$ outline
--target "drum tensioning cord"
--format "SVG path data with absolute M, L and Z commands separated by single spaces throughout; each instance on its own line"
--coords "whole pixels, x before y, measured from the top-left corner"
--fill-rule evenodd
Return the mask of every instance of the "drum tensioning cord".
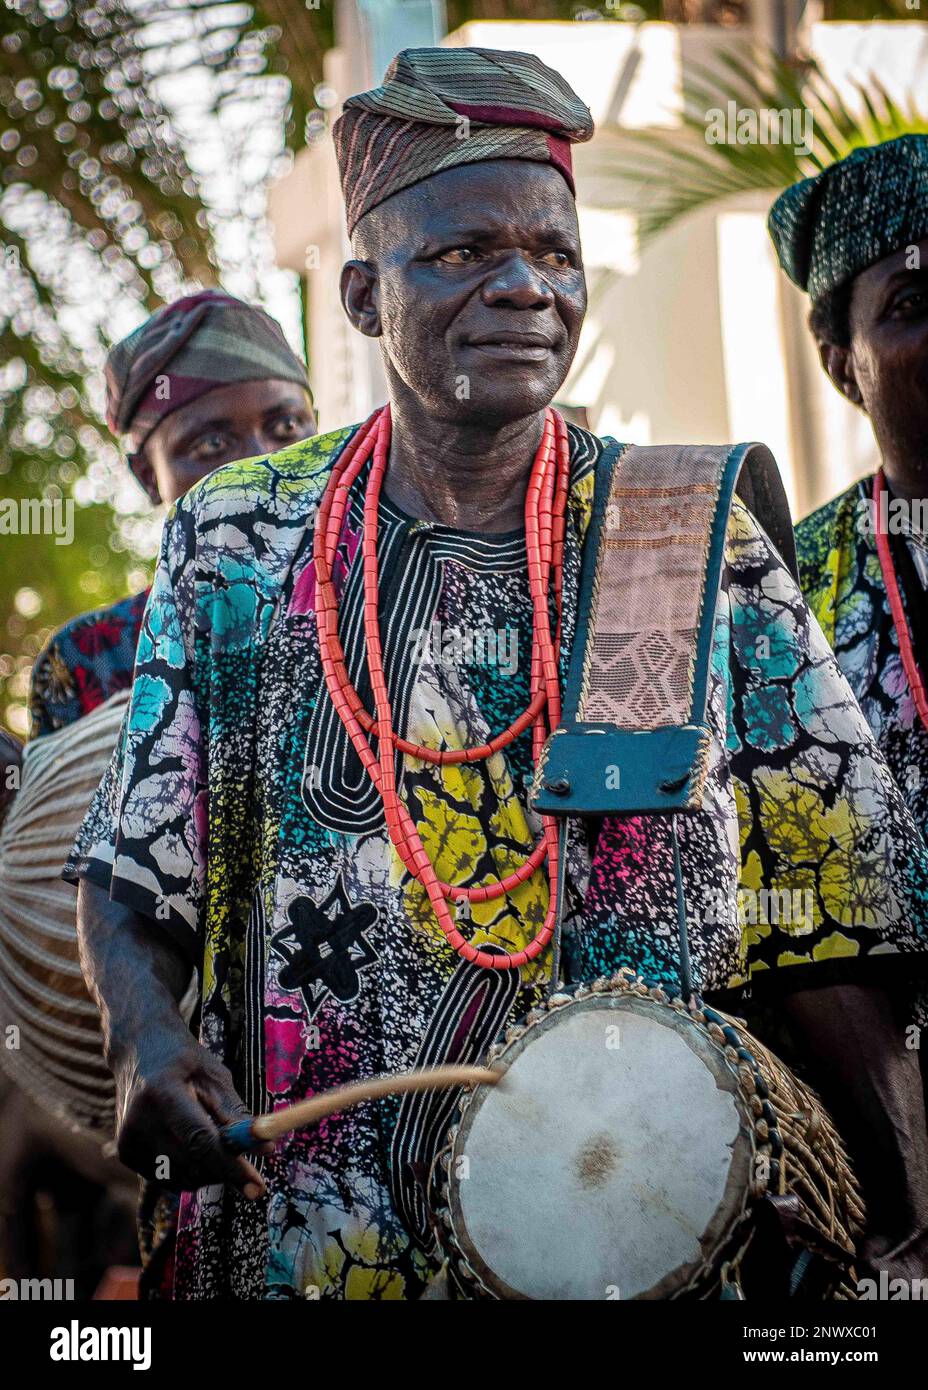
M 678 836 L 677 816 L 675 812 L 671 817 L 671 821 L 674 857 L 674 871 L 676 895 L 681 997 L 687 1003 L 694 994 L 688 936 L 685 896 Z
M 558 832 L 558 868 L 556 886 L 556 901 L 555 924 L 552 945 L 551 975 L 549 985 L 549 996 L 553 994 L 560 988 L 561 956 L 561 949 L 564 901 L 566 892 L 566 878 L 568 830 L 568 817 L 564 816 L 559 819 Z
M 694 993 L 689 947 L 685 897 L 678 834 L 677 815 L 670 816 L 673 846 L 675 890 L 679 951 L 679 966 L 681 998 L 688 1002 Z M 566 892 L 567 864 L 568 816 L 560 818 L 558 833 L 558 868 L 556 888 L 556 907 L 555 926 L 552 944 L 552 960 L 548 995 L 555 993 L 560 987 L 564 901 Z

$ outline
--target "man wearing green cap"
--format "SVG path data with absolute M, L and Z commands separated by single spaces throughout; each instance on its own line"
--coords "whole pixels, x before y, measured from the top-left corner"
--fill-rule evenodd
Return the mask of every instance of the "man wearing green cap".
M 928 704 L 924 684 L 928 669 L 928 339 L 928 134 L 912 134 L 856 151 L 823 172 L 786 190 L 770 210 L 769 226 L 783 269 L 811 298 L 810 322 L 825 370 L 839 391 L 870 418 L 882 466 L 802 521 L 796 531 L 802 588 L 832 647 L 921 830 L 928 833 Z
M 570 147 L 591 135 L 590 114 L 560 76 L 531 55 L 474 49 L 401 52 L 378 89 L 350 98 L 334 131 L 354 256 L 342 270 L 342 303 L 357 330 L 381 342 L 390 404 L 367 422 L 217 472 L 177 503 L 166 526 L 123 739 L 79 835 L 67 873 L 80 881 L 82 945 L 121 1099 L 120 1156 L 182 1191 L 173 1277 L 174 1298 L 418 1298 L 439 1267 L 426 1189 L 449 1116 L 441 1094 L 405 1107 L 393 1096 L 340 1112 L 245 1160 L 222 1144 L 221 1126 L 369 1076 L 480 1058 L 503 1025 L 525 1015 L 549 990 L 556 845 L 525 794 L 556 712 L 575 632 L 596 472 L 612 445 L 547 413 L 575 354 L 586 306 Z M 710 729 L 699 749 L 707 797 L 674 835 L 665 816 L 605 816 L 598 828 L 571 821 L 566 848 L 561 976 L 571 984 L 629 967 L 676 991 L 683 953 L 667 924 L 691 907 L 690 966 L 695 989 L 732 1000 L 785 976 L 798 991 L 843 998 L 851 1023 L 820 1045 L 855 1052 L 861 1110 L 881 1137 L 894 1202 L 874 1198 L 866 1257 L 888 1262 L 928 1221 L 919 1073 L 889 1027 L 877 970 L 910 969 L 927 953 L 928 854 L 845 683 L 781 556 L 744 506 L 733 508 L 706 669 Z M 807 893 L 808 919 L 740 927 L 737 893 Z M 177 1001 L 194 963 L 202 976 L 199 1043 L 178 1021 Z M 641 699 L 652 704 L 662 676 L 643 655 Z M 488 633 L 518 660 L 475 656 Z M 901 1132 L 913 1110 L 922 1134 L 922 1151 Z M 890 891 L 888 857 L 900 862 Z

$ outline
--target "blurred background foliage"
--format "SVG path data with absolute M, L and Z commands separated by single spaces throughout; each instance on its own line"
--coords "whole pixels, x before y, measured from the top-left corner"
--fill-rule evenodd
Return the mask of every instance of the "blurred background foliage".
M 683 79 L 681 120 L 673 129 L 616 130 L 615 148 L 601 155 L 597 171 L 610 177 L 610 189 L 623 188 L 623 204 L 636 207 L 640 240 L 647 243 L 689 213 L 739 193 L 757 190 L 774 194 L 798 180 L 814 175 L 854 150 L 910 133 L 928 133 L 928 86 L 923 102 L 911 96 L 900 105 L 873 75 L 865 86 L 856 83 L 856 101 L 846 100 L 813 60 L 781 59 L 769 52 L 755 51 L 749 55 L 723 52 L 710 67 L 695 64 Z M 811 112 L 815 118 L 794 143 L 706 143 L 706 112 L 712 109 L 727 111 L 730 105 L 739 112 Z M 806 133 L 812 133 L 807 149 L 803 142 Z
M 26 699 L 32 662 L 51 632 L 72 615 L 146 586 L 161 524 L 126 471 L 102 420 L 102 365 L 108 348 L 160 304 L 193 287 L 221 282 L 236 294 L 265 301 L 276 270 L 265 216 L 266 188 L 301 147 L 324 131 L 331 97 L 323 85 L 323 57 L 333 41 L 332 3 L 290 0 L 5 0 L 0 12 L 0 722 L 21 735 L 27 731 Z M 610 0 L 584 6 L 573 0 L 446 0 L 449 29 L 471 19 L 664 19 L 738 26 L 745 14 L 745 0 Z M 11 535 L 11 509 L 4 500 L 58 499 L 75 507 L 73 544 L 57 545 L 53 536 Z M 905 0 L 826 0 L 827 18 L 912 18 Z

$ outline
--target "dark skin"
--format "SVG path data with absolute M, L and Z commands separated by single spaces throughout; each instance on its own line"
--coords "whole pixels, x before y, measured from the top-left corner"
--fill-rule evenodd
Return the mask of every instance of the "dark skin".
M 928 494 L 928 237 L 907 247 L 863 270 L 854 281 L 850 305 L 851 342 L 847 348 L 821 342 L 820 354 L 825 369 L 841 393 L 869 415 L 892 495 L 909 500 L 922 499 Z
M 189 983 L 191 967 L 173 947 L 155 939 L 146 920 L 117 906 L 98 890 L 87 914 L 88 885 L 83 885 L 78 899 L 82 956 L 93 964 L 96 997 L 106 1020 L 107 1055 L 117 1080 L 120 1158 L 130 1167 L 149 1177 L 170 1175 L 165 1184 L 175 1190 L 198 1187 L 206 1181 L 234 1183 L 250 1197 L 260 1196 L 265 1186 L 255 1166 L 243 1158 L 231 1159 L 217 1142 L 216 1127 L 245 1114 L 228 1070 L 194 1040 L 176 1008 Z M 227 462 L 274 452 L 317 431 L 310 393 L 296 383 L 275 379 L 237 383 L 217 388 L 165 417 L 133 460 L 134 471 L 153 502 L 173 503 L 203 477 Z M 137 1031 L 132 1016 L 137 998 L 146 998 L 144 1041 L 136 1048 L 129 1042 Z M 159 1116 L 155 1126 L 137 1125 L 137 1114 Z
M 133 472 L 155 505 L 173 503 L 196 483 L 226 462 L 273 453 L 293 442 L 315 435 L 317 426 L 309 392 L 297 383 L 276 379 L 236 383 L 216 388 L 165 417 L 131 460 Z M 15 794 L 13 769 L 19 766 L 20 750 L 17 742 L 0 730 L 0 823 Z
M 891 1065 L 857 1076 L 857 1047 L 862 1030 L 844 1001 L 825 991 L 816 1010 L 806 1012 L 806 996 L 795 996 L 789 1007 L 798 1017 L 801 1031 L 823 1059 L 819 1086 L 849 1141 L 860 1135 L 858 1165 L 868 1198 L 873 1235 L 867 1245 L 874 1263 L 893 1246 L 890 1231 L 909 1236 L 909 1247 L 887 1263 L 902 1277 L 922 1277 L 928 1260 L 928 1165 L 925 1154 L 925 1107 L 918 1094 L 920 1070 L 917 1052 L 905 1049 L 897 1029 Z M 819 341 L 822 365 L 840 392 L 869 416 L 892 495 L 909 501 L 923 499 L 928 491 L 928 237 L 866 268 L 852 283 L 849 310 L 850 343 L 846 346 Z M 893 1031 L 882 1002 L 875 1024 L 888 1039 Z M 891 1122 L 894 1134 L 894 1145 L 866 1143 L 866 1138 L 883 1136 Z
M 343 268 L 342 294 L 346 312 L 359 331 L 380 339 L 394 420 L 387 491 L 407 513 L 470 530 L 504 532 L 521 524 L 526 487 L 547 407 L 562 384 L 575 352 L 586 302 L 573 199 L 560 173 L 547 166 L 506 159 L 449 170 L 395 196 L 361 220 L 353 239 L 356 257 Z M 228 1179 L 256 1196 L 261 1178 L 222 1154 L 216 1125 L 244 1111 L 226 1070 L 192 1040 L 175 1007 L 190 971 L 162 933 L 84 879 L 80 885 L 79 916 L 84 965 L 101 1008 L 107 1052 L 123 1098 L 118 1139 L 122 1159 L 147 1174 L 157 1154 L 174 1154 L 179 1184 L 189 1186 Z M 796 992 L 787 1006 L 796 1032 L 808 1055 L 846 1052 L 840 989 Z M 886 995 L 877 988 L 858 988 L 851 1002 L 861 1026 L 855 1037 L 857 1066 L 846 1080 L 851 1091 L 866 1068 L 868 1049 L 878 1060 L 899 1040 L 889 1031 Z M 893 1228 L 894 1216 L 885 1229 L 882 1249 L 906 1234 Z M 145 1011 L 131 1007 L 141 997 L 150 1002 Z M 866 1122 L 881 1122 L 868 1105 Z
M 154 504 L 175 502 L 201 479 L 225 463 L 277 452 L 288 444 L 315 435 L 317 427 L 309 392 L 296 383 L 274 379 L 235 383 L 216 388 L 166 416 L 147 439 L 141 451 L 132 460 L 133 471 Z
M 342 279 L 346 312 L 363 333 L 382 338 L 395 425 L 390 464 L 390 495 L 409 512 L 470 529 L 504 531 L 520 525 L 529 470 L 541 434 L 544 410 L 560 386 L 575 352 L 586 301 L 573 200 L 561 176 L 545 166 L 505 161 L 448 172 L 401 194 L 368 217 L 355 246 L 365 259 L 349 262 Z M 100 1010 L 106 1057 L 116 1077 L 118 1104 L 117 1146 L 121 1161 L 145 1176 L 155 1177 L 158 1161 L 169 1160 L 169 1186 L 179 1190 L 230 1181 L 252 1199 L 264 1194 L 264 1179 L 249 1160 L 229 1157 L 220 1145 L 218 1127 L 246 1113 L 227 1069 L 193 1039 L 177 1008 L 190 977 L 190 967 L 166 935 L 84 878 L 78 889 L 78 925 L 84 971 Z M 177 412 L 164 421 L 145 449 L 171 437 Z M 470 400 L 456 398 L 457 377 L 470 380 Z M 509 340 L 476 344 L 485 337 Z
M 149 920 L 110 899 L 102 890 L 83 879 L 78 892 L 78 933 L 82 967 L 101 1012 L 105 1057 L 115 1076 L 117 1096 L 117 1150 L 123 1164 L 175 1191 L 192 1190 L 207 1183 L 228 1183 L 240 1189 L 249 1200 L 259 1198 L 265 1190 L 264 1179 L 247 1158 L 230 1156 L 220 1144 L 218 1128 L 247 1114 L 228 1069 L 194 1038 L 177 1009 L 190 981 L 191 964 L 163 933 L 153 933 Z
M 364 335 L 380 339 L 393 417 L 387 495 L 409 514 L 474 531 L 503 532 L 522 525 L 529 468 L 541 437 L 544 411 L 564 381 L 575 353 L 587 303 L 574 198 L 562 176 L 549 165 L 502 159 L 448 170 L 393 196 L 360 220 L 352 242 L 357 255 L 342 271 L 342 300 L 349 319 Z
M 93 918 L 94 963 L 101 983 L 96 995 L 108 1018 L 109 1058 L 116 1074 L 119 1110 L 126 1119 L 120 1134 L 120 1152 L 126 1164 L 151 1177 L 169 1175 L 166 1185 L 179 1189 L 200 1186 L 209 1172 L 213 1181 L 232 1182 L 254 1197 L 263 1190 L 263 1182 L 252 1163 L 229 1159 L 215 1140 L 216 1126 L 244 1113 L 227 1070 L 194 1042 L 176 1007 L 190 980 L 190 966 L 172 949 L 154 941 L 148 924 L 133 914 L 124 914 L 102 894 Z M 237 382 L 214 389 L 165 417 L 131 461 L 134 473 L 154 504 L 173 503 L 204 477 L 227 462 L 277 452 L 287 444 L 315 435 L 317 424 L 307 389 L 285 379 Z M 13 773 L 20 765 L 21 745 L 0 729 L 0 825 L 15 794 Z M 144 1113 L 156 1107 L 163 1118 L 153 1149 L 163 1162 L 158 1173 L 150 1152 L 138 1145 L 133 1117 L 140 1106 Z M 145 1048 L 121 1052 L 117 1041 L 133 1031 L 128 1016 L 141 996 L 150 1016 Z M 112 932 L 126 933 L 124 942 L 115 941 Z M 144 991 L 133 995 L 128 982 Z

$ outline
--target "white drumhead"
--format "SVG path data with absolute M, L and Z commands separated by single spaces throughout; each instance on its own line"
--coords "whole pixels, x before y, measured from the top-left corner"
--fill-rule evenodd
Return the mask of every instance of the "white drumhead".
M 505 1297 L 584 1300 L 667 1296 L 688 1281 L 690 1273 L 738 1220 L 749 1181 L 751 1144 L 741 1120 L 736 1078 L 702 1029 L 664 1005 L 627 997 L 595 996 L 562 1007 L 531 1028 L 500 1060 L 509 1066 L 500 1085 L 483 1091 L 466 1108 L 452 1154 L 451 1207 L 457 1241 L 471 1266 L 496 1293 Z

